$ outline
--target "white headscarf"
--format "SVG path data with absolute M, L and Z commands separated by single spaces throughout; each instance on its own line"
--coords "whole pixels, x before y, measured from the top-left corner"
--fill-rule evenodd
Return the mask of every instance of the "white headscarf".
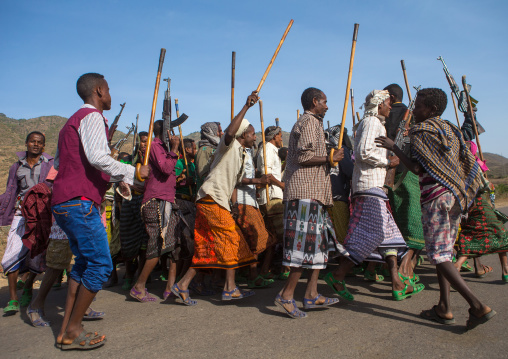
M 368 94 L 366 98 L 364 104 L 360 107 L 365 109 L 364 114 L 362 119 L 366 117 L 373 116 L 378 116 L 378 105 L 380 104 L 390 97 L 389 91 L 385 90 L 374 90 Z
M 250 125 L 250 122 L 246 119 L 244 118 L 241 123 L 240 126 L 235 135 L 235 138 L 237 138 L 241 136 Z

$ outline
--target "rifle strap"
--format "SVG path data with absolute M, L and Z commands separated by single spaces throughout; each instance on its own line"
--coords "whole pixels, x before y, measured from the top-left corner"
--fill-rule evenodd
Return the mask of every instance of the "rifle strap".
M 408 170 L 409 169 L 405 169 L 397 182 L 393 187 L 392 189 L 393 191 L 397 190 L 397 188 L 401 185 L 407 174 Z

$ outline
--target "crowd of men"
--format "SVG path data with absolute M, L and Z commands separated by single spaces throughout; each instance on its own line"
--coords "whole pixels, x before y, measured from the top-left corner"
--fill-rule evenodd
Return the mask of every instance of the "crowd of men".
M 207 296 L 220 292 L 223 301 L 238 300 L 255 295 L 253 289 L 274 286 L 277 279 L 286 281 L 273 301 L 291 318 L 305 318 L 309 309 L 330 306 L 341 300 L 354 301 L 345 281 L 349 274 L 363 275 L 369 281 L 391 280 L 393 300 L 399 301 L 425 290 L 414 270 L 423 260 L 423 249 L 436 269 L 440 290 L 439 302 L 419 315 L 442 324 L 455 323 L 450 304 L 450 285 L 470 304 L 468 330 L 486 322 L 497 314 L 474 294 L 460 275 L 460 270 L 472 270 L 465 260 L 474 256 L 476 275 L 483 276 L 493 269 L 480 263 L 478 256 L 499 252 L 503 281 L 508 283 L 508 234 L 490 196 L 491 188 L 483 173 L 488 169 L 476 156 L 470 116 L 460 128 L 441 118 L 447 104 L 446 94 L 437 87 L 418 90 L 411 123 L 404 129 L 404 147 L 393 142 L 406 115 L 402 89 L 396 83 L 366 95 L 363 119 L 352 128 L 352 138 L 345 134 L 340 144 L 340 125 L 324 130 L 323 119 L 328 109 L 326 95 L 316 87 L 304 90 L 300 99 L 304 111 L 292 128 L 287 149 L 283 145 L 281 128 L 273 125 L 265 129 L 266 146 L 264 152 L 252 125 L 244 116 L 259 99 L 256 91 L 248 96 L 242 108 L 224 130 L 218 121 L 202 124 L 199 143 L 165 133 L 162 119 L 153 123 L 153 140 L 147 132 L 139 132 L 139 151 L 133 155 L 123 152 L 116 159 L 111 156 L 107 120 L 102 113 L 112 108 L 108 84 L 103 75 L 88 72 L 77 80 L 77 92 L 85 104 L 72 115 L 60 131 L 55 158 L 44 152 L 45 135 L 38 131 L 31 132 L 26 139 L 26 146 L 10 169 L 6 191 L 0 198 L 0 225 L 11 225 L 1 265 L 8 278 L 10 299 L 3 313 L 14 314 L 24 307 L 33 326 L 46 328 L 52 324 L 45 319 L 45 300 L 51 288 L 61 284 L 63 271 L 67 273 L 68 292 L 63 321 L 55 342 L 60 349 L 92 349 L 105 345 L 106 335 L 83 331 L 82 319 L 105 316 L 89 307 L 101 288 L 118 284 L 117 263 L 126 264 L 122 287 L 134 300 L 145 303 L 159 300 L 146 289 L 155 268 L 159 266 L 167 283 L 161 299 L 191 306 L 198 305 L 194 295 Z M 294 291 L 305 269 L 308 280 L 301 311 L 294 298 Z M 337 296 L 327 298 L 318 292 L 318 280 L 323 278 Z M 34 279 L 40 273 L 45 273 L 36 296 L 31 295 Z M 386 186 L 387 171 L 395 169 L 395 185 Z M 339 263 L 335 270 L 320 274 L 332 260 Z M 148 166 L 142 163 L 148 154 Z

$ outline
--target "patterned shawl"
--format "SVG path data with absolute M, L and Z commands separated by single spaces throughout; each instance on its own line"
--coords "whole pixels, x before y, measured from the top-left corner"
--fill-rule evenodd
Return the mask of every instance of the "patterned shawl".
M 439 183 L 452 192 L 455 198 L 459 201 L 462 213 L 467 212 L 468 208 L 472 203 L 479 189 L 483 187 L 483 183 L 480 168 L 474 157 L 466 145 L 459 129 L 448 121 L 443 120 L 439 117 L 433 117 L 413 126 L 409 132 L 412 154 L 423 167 L 427 173 Z
M 219 122 L 207 122 L 201 126 L 201 139 L 198 144 L 198 148 L 201 148 L 203 146 L 209 146 L 215 148 L 219 145 L 220 139 L 217 135 L 220 124 Z

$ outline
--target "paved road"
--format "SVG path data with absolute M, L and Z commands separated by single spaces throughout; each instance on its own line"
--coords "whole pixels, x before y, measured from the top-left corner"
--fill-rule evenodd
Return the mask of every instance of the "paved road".
M 456 291 L 451 294 L 456 322 L 453 326 L 444 326 L 418 318 L 419 311 L 429 308 L 438 301 L 438 287 L 433 268 L 426 262 L 419 271 L 426 290 L 413 298 L 400 302 L 392 301 L 388 283 L 370 284 L 358 277 L 347 280 L 356 300 L 351 303 L 342 302 L 329 309 L 311 311 L 307 319 L 293 320 L 281 313 L 273 303 L 273 299 L 283 282 L 276 282 L 272 288 L 258 290 L 256 296 L 240 301 L 223 304 L 218 295 L 202 299 L 198 297 L 199 303 L 197 307 L 187 307 L 171 301 L 141 304 L 133 301 L 118 287 L 100 292 L 94 309 L 107 311 L 107 319 L 85 323 L 86 328 L 108 334 L 107 345 L 90 353 L 96 358 L 163 357 L 185 358 L 306 358 L 311 357 L 320 358 L 391 358 L 395 357 L 422 358 L 446 357 L 451 358 L 473 357 L 484 358 L 508 358 L 507 324 L 508 314 L 508 284 L 503 284 L 497 254 L 484 257 L 484 263 L 494 267 L 494 272 L 480 280 L 471 273 L 463 276 L 476 294 L 499 313 L 494 319 L 470 332 L 464 330 L 467 317 L 467 304 Z M 0 358 L 81 358 L 86 354 L 78 352 L 63 353 L 52 346 L 62 318 L 66 289 L 50 292 L 47 303 L 47 316 L 55 325 L 51 328 L 35 328 L 28 325 L 26 314 L 0 318 Z M 155 280 L 148 289 L 156 295 L 161 295 L 165 284 Z M 7 288 L 0 288 L 0 304 L 8 301 Z M 324 282 L 320 281 L 319 290 L 325 295 L 332 294 Z M 301 301 L 304 285 L 302 280 L 295 297 Z M 508 206 L 504 210 L 508 214 Z

